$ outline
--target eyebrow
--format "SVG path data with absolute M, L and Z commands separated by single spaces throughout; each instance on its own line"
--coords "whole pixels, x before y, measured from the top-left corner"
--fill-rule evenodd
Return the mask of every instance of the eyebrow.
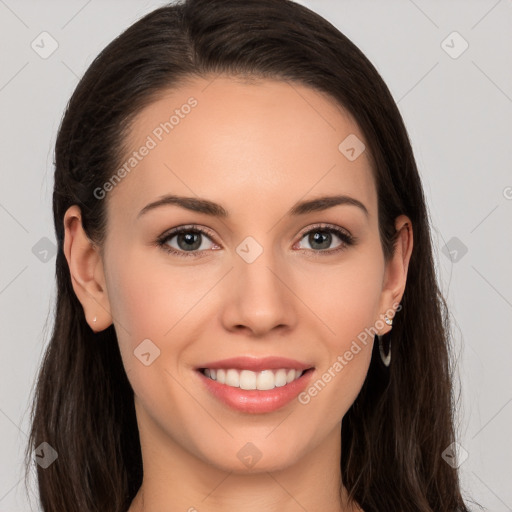
M 157 200 L 146 205 L 137 215 L 137 219 L 148 212 L 164 205 L 176 205 L 192 211 L 221 218 L 225 218 L 229 217 L 228 211 L 218 204 L 206 199 L 194 197 L 187 197 L 172 195 L 166 195 Z M 303 201 L 296 203 L 287 213 L 287 215 L 295 216 L 307 214 L 313 212 L 322 211 L 338 205 L 349 205 L 357 207 L 363 211 L 368 218 L 369 214 L 368 210 L 362 202 L 352 197 L 345 195 L 331 195 Z

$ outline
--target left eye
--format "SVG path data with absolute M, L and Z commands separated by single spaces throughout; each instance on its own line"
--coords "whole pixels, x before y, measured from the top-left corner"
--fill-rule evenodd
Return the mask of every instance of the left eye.
M 320 226 L 310 230 L 305 233 L 301 240 L 306 239 L 310 246 L 309 248 L 314 250 L 317 249 L 321 250 L 316 252 L 331 252 L 342 249 L 346 246 L 352 245 L 353 241 L 353 237 L 341 230 L 340 229 L 328 226 L 324 227 Z M 336 248 L 329 248 L 333 240 L 333 235 L 342 241 Z

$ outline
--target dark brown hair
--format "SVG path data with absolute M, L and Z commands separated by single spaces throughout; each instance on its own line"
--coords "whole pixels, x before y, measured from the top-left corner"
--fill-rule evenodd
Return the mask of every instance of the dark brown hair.
M 106 200 L 98 200 L 93 191 L 109 180 L 128 152 L 126 140 L 133 118 L 161 93 L 189 78 L 219 74 L 235 77 L 267 78 L 305 85 L 330 96 L 332 100 L 351 113 L 365 137 L 378 193 L 379 230 L 386 262 L 392 255 L 396 238 L 394 219 L 403 213 L 412 220 L 414 243 L 401 310 L 394 319 L 392 338 L 392 363 L 388 369 L 381 364 L 375 345 L 367 378 L 356 400 L 343 419 L 341 469 L 343 483 L 365 512 L 406 511 L 450 512 L 467 510 L 461 497 L 457 470 L 443 460 L 442 453 L 454 440 L 452 389 L 447 308 L 437 283 L 432 253 L 429 222 L 422 186 L 408 136 L 398 108 L 377 70 L 353 43 L 325 19 L 302 6 L 287 0 L 189 0 L 157 9 L 142 18 L 115 39 L 93 61 L 71 97 L 60 126 L 55 148 L 54 219 L 58 249 L 56 263 L 57 299 L 53 332 L 43 359 L 35 390 L 30 438 L 26 454 L 28 467 L 32 462 L 33 449 L 46 441 L 58 452 L 58 459 L 47 468 L 37 467 L 40 502 L 45 512 L 126 512 L 142 481 L 142 460 L 132 390 L 124 370 L 113 325 L 96 335 L 86 323 L 83 308 L 75 295 L 63 249 L 65 212 L 72 204 L 80 205 L 85 233 L 100 247 L 105 238 Z

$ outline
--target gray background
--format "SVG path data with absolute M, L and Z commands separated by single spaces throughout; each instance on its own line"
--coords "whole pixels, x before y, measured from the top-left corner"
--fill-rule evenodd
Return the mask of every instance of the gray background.
M 382 75 L 399 106 L 410 135 L 430 209 L 437 266 L 442 289 L 451 307 L 460 379 L 459 452 L 460 469 L 464 491 L 490 511 L 512 511 L 511 461 L 512 388 L 511 384 L 512 260 L 512 0 L 453 1 L 399 0 L 394 1 L 302 0 L 304 4 L 325 17 L 360 47 Z M 53 145 L 63 110 L 79 78 L 102 48 L 136 19 L 164 3 L 160 1 L 28 1 L 0 0 L 0 106 L 1 110 L 0 235 L 3 256 L 0 271 L 0 327 L 1 333 L 0 382 L 0 512 L 37 510 L 34 486 L 31 492 L 32 506 L 25 495 L 22 478 L 22 455 L 29 426 L 28 410 L 35 376 L 51 330 L 54 289 L 55 241 L 51 211 Z M 51 50 L 50 36 L 39 36 L 46 30 L 59 46 L 53 54 L 43 59 L 39 53 Z M 38 53 L 30 46 L 39 44 Z

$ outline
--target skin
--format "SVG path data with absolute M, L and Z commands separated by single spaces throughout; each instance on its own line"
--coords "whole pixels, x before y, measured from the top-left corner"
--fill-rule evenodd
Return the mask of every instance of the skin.
M 411 220 L 402 215 L 395 220 L 400 234 L 393 259 L 385 265 L 378 229 L 376 190 L 367 151 L 351 162 L 337 148 L 350 133 L 365 141 L 352 117 L 328 97 L 309 88 L 278 81 L 245 82 L 222 76 L 196 79 L 166 93 L 137 116 L 128 142 L 135 151 L 161 122 L 193 96 L 199 103 L 106 197 L 108 208 L 107 238 L 103 248 L 93 245 L 84 233 L 79 206 L 72 206 L 65 215 L 65 250 L 76 295 L 82 303 L 89 326 L 97 333 L 114 323 L 126 372 L 133 388 L 144 467 L 144 482 L 128 511 L 255 511 L 284 512 L 361 510 L 347 502 L 345 489 L 339 497 L 341 420 L 361 389 L 371 360 L 371 341 L 305 406 L 296 400 L 270 414 L 249 414 L 230 409 L 205 391 L 194 369 L 202 363 L 240 355 L 290 357 L 315 366 L 314 382 L 344 353 L 363 330 L 379 324 L 379 335 L 392 328 L 376 321 L 402 300 L 413 243 Z M 213 237 L 202 236 L 201 256 L 181 257 L 169 254 L 155 243 L 156 239 L 171 228 L 193 223 L 210 229 Z M 170 194 L 206 198 L 222 205 L 230 214 L 223 220 L 168 204 L 136 218 L 144 205 Z M 329 255 L 306 235 L 309 227 L 321 222 L 341 227 L 358 239 L 356 244 Z M 293 217 L 286 214 L 296 201 L 342 193 L 362 201 L 369 213 L 348 204 Z M 132 353 L 143 339 L 150 339 L 160 350 L 160 355 L 147 367 Z M 262 255 L 249 264 L 235 249 L 249 235 L 263 247 Z M 261 459 L 249 469 L 236 454 L 249 441 L 261 452 Z M 184 252 L 187 247 L 175 237 L 166 244 Z M 342 241 L 334 234 L 328 249 L 339 247 Z

